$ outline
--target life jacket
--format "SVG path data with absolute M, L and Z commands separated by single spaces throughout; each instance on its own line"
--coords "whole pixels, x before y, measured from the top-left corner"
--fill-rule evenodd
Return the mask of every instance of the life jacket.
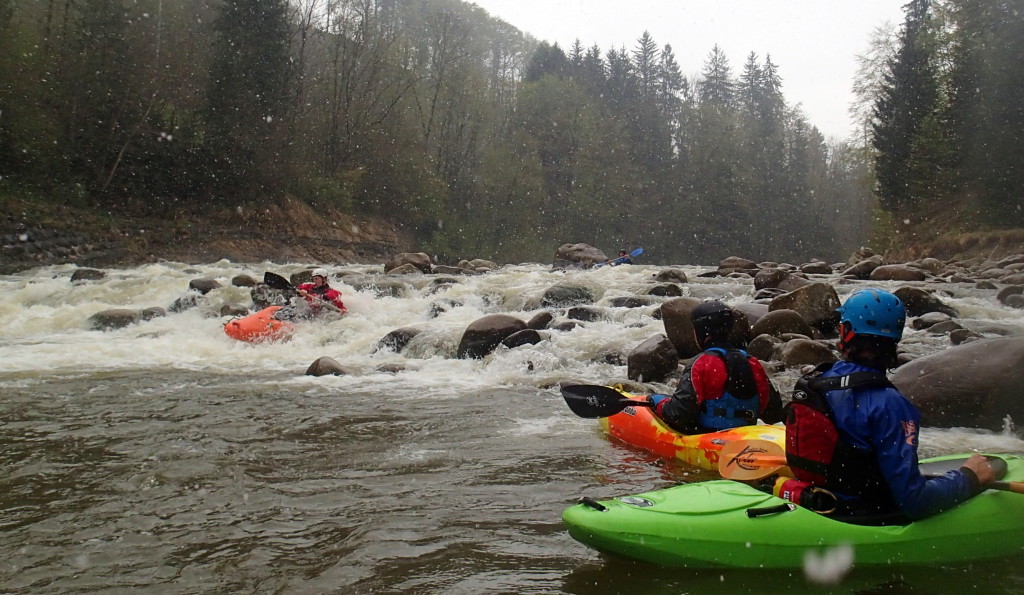
M 843 439 L 836 428 L 833 411 L 826 397 L 828 391 L 870 387 L 895 388 L 883 373 L 859 372 L 847 375 L 821 378 L 821 374 L 832 367 L 832 363 L 824 363 L 816 367 L 814 371 L 800 378 L 796 384 L 791 401 L 786 407 L 786 451 L 787 463 L 797 479 L 837 492 L 879 503 L 891 500 L 887 486 L 873 452 L 856 449 Z M 856 398 L 856 392 L 852 392 L 850 398 Z
M 744 350 L 734 349 L 710 348 L 703 353 L 718 356 L 726 366 L 727 380 L 723 394 L 719 398 L 709 399 L 699 395 L 702 399 L 698 415 L 698 422 L 701 426 L 715 431 L 755 424 L 760 410 L 760 398 L 749 360 L 750 356 Z

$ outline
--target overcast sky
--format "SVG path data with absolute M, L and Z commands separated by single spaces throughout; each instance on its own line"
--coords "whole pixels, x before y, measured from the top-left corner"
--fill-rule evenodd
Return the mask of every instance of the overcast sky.
M 755 51 L 762 63 L 767 54 L 779 68 L 785 97 L 791 105 L 800 103 L 809 120 L 827 136 L 846 138 L 853 127 L 847 112 L 852 97 L 850 91 L 856 67 L 855 55 L 866 52 L 873 29 L 887 23 L 898 26 L 903 20 L 902 6 L 906 0 L 470 0 L 491 14 L 544 41 L 555 42 L 567 52 L 577 38 L 587 47 L 597 44 L 603 53 L 614 47 L 632 51 L 643 32 L 648 30 L 659 48 L 670 43 L 684 75 L 693 80 L 716 42 L 724 51 L 736 76 L 740 74 L 748 53 Z

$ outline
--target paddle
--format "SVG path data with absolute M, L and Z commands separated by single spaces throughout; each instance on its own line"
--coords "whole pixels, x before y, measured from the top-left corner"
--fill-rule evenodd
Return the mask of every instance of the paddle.
M 606 386 L 594 385 L 569 385 L 561 388 L 561 393 L 570 409 L 577 415 L 584 418 L 596 418 L 607 417 L 618 413 L 631 406 L 650 407 L 654 405 L 647 401 L 630 399 L 617 390 Z
M 719 454 L 719 472 L 723 478 L 741 481 L 747 481 L 761 479 L 779 471 L 787 464 L 783 446 L 767 440 L 750 439 L 731 442 L 725 445 Z M 942 475 L 947 471 L 959 469 L 966 459 L 959 458 L 920 464 L 921 472 L 925 475 L 931 477 Z M 984 488 L 1024 494 L 1024 482 L 991 481 L 985 484 Z M 989 457 L 990 463 L 1000 478 L 1006 471 L 1006 462 L 996 457 Z
M 285 291 L 295 291 L 298 289 L 282 276 L 268 271 L 264 275 L 264 283 L 273 289 Z M 333 311 L 344 314 L 345 312 L 331 303 L 316 296 L 310 296 L 316 299 L 322 305 Z

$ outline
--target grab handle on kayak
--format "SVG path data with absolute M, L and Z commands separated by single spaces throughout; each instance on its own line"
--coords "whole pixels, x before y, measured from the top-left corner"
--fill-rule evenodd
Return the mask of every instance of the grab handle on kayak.
M 747 518 L 754 518 L 786 512 L 792 511 L 797 508 L 796 504 L 789 502 L 777 505 L 761 508 L 746 509 Z
M 606 511 L 608 508 L 601 504 L 597 501 L 589 497 L 583 497 L 578 501 L 582 504 L 601 512 Z

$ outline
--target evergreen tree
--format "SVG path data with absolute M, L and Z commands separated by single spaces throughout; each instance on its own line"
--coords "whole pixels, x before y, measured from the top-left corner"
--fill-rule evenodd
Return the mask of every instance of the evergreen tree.
M 921 124 L 936 110 L 938 98 L 938 83 L 929 40 L 930 0 L 912 0 L 904 7 L 906 19 L 901 33 L 898 52 L 890 62 L 874 112 L 873 145 L 877 152 L 875 169 L 878 182 L 877 190 L 882 206 L 891 210 L 900 211 L 913 205 L 921 197 L 912 191 L 922 186 L 922 179 L 911 181 L 913 150 Z
M 701 102 L 722 109 L 730 109 L 734 106 L 735 94 L 735 85 L 728 59 L 721 48 L 716 43 L 705 62 L 701 72 L 700 97 Z

